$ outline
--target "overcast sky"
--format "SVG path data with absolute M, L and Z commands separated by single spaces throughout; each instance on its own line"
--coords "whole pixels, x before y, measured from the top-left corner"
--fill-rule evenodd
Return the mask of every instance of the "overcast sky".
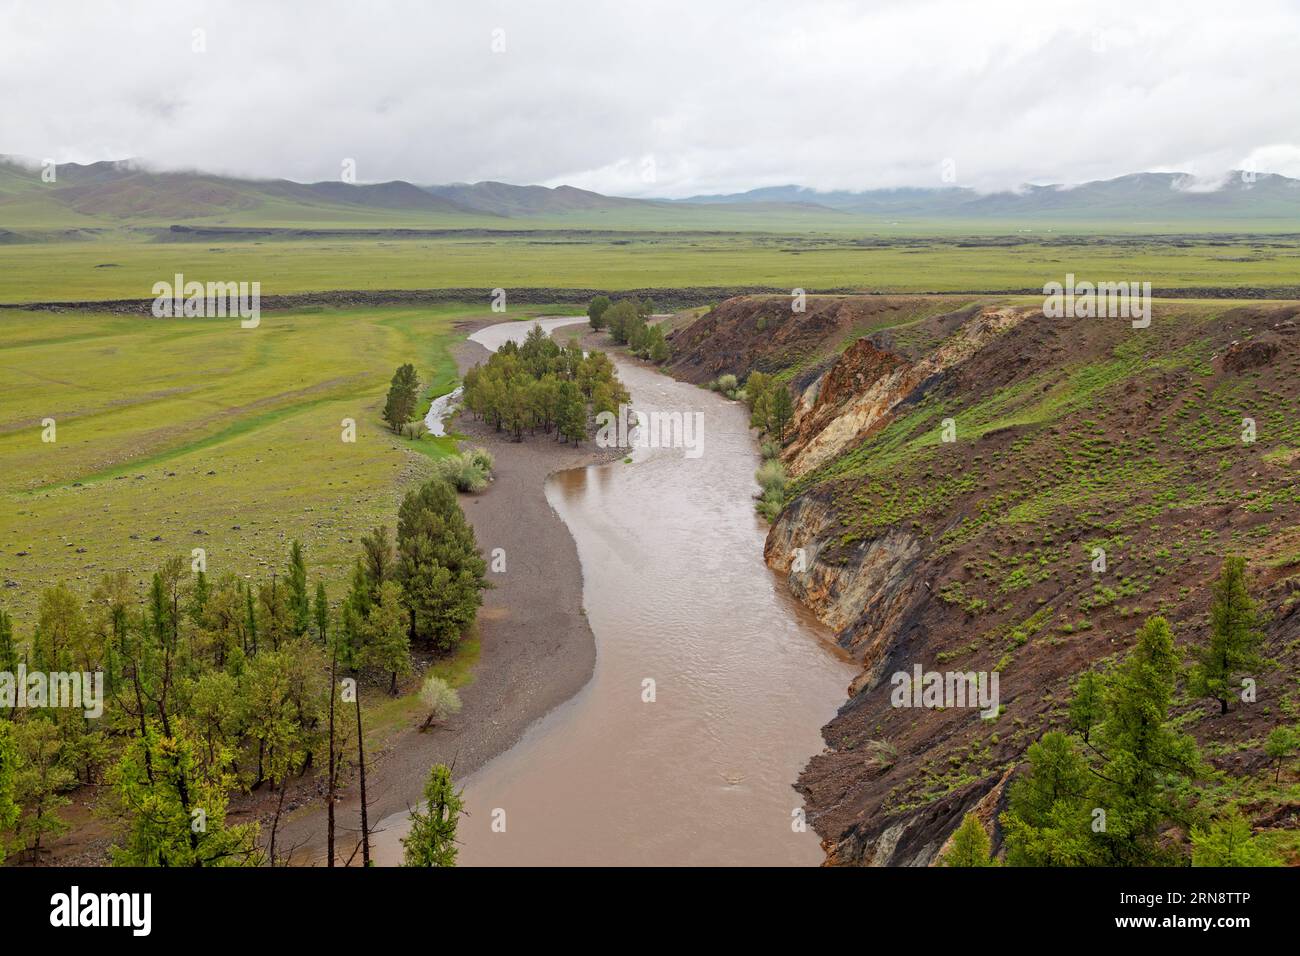
M 59 162 L 138 157 L 156 165 L 306 181 L 338 178 L 344 159 L 355 159 L 358 180 L 563 182 L 616 194 L 678 196 L 795 183 L 826 189 L 940 184 L 947 159 L 957 184 L 990 190 L 1030 182 L 1077 182 L 1146 170 L 1177 170 L 1208 177 L 1242 166 L 1300 176 L 1300 2 L 1203 0 L 1094 2 L 765 2 L 761 0 L 448 2 L 87 2 L 0 0 L 0 152 Z

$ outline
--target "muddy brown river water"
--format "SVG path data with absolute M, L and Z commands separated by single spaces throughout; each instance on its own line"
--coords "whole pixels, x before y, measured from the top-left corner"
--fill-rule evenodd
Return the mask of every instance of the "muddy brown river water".
M 598 648 L 594 675 L 582 692 L 532 725 L 517 744 L 462 781 L 469 815 L 460 822 L 460 865 L 816 865 L 823 857 L 812 828 L 800 826 L 801 800 L 792 785 L 806 760 L 822 748 L 819 728 L 834 714 L 855 671 L 807 610 L 792 599 L 762 558 L 766 527 L 753 510 L 754 474 L 759 462 L 744 406 L 622 360 L 618 369 L 639 410 L 703 414 L 703 441 L 698 458 L 679 447 L 631 448 L 632 463 L 617 462 L 559 473 L 548 481 L 547 498 L 575 536 L 583 570 L 585 607 Z M 375 853 L 380 864 L 400 864 L 405 814 L 382 820 Z M 521 334 L 519 323 L 484 330 L 484 344 L 498 345 L 497 336 Z

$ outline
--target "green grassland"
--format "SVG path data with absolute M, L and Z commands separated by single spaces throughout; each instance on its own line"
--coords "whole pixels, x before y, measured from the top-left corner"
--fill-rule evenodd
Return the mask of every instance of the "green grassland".
M 259 281 L 264 295 L 326 290 L 529 287 L 625 289 L 643 287 L 740 286 L 909 292 L 1032 289 L 1071 273 L 1097 281 L 1151 281 L 1156 288 L 1233 288 L 1295 286 L 1300 279 L 1300 240 L 1257 237 L 1191 240 L 1150 237 L 1120 241 L 1035 241 L 1009 246 L 931 237 L 870 242 L 839 237 L 643 232 L 622 237 L 565 232 L 523 237 L 457 236 L 415 239 L 320 239 L 249 241 L 161 242 L 122 239 L 0 245 L 0 303 L 150 298 L 153 284 L 180 272 L 190 279 Z
M 428 460 L 450 449 L 450 440 L 407 441 L 391 434 L 379 418 L 387 386 L 397 364 L 414 362 L 431 396 L 450 390 L 457 377 L 448 346 L 464 337 L 454 325 L 486 310 L 459 306 L 375 311 L 318 309 L 265 314 L 256 330 L 225 319 L 152 319 L 98 314 L 0 313 L 0 574 L 0 603 L 28 622 L 40 589 L 63 580 L 83 593 L 105 572 L 124 568 L 142 581 L 166 557 L 204 547 L 210 572 L 262 576 L 283 564 L 291 539 L 303 540 L 310 564 L 339 588 L 361 533 L 378 522 L 392 523 L 402 491 L 428 472 Z M 42 442 L 42 419 L 56 420 L 56 442 Z M 356 443 L 342 441 L 343 419 L 356 420 Z

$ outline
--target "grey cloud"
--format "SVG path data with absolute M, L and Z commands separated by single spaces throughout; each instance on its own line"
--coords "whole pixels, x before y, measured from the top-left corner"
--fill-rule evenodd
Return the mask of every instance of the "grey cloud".
M 701 2 L 397 3 L 47 3 L 19 1 L 0 9 L 0 151 L 70 161 L 139 156 L 159 165 L 303 180 L 336 178 L 343 158 L 356 158 L 361 180 L 565 182 L 620 194 L 679 196 L 797 182 L 825 189 L 939 184 L 943 161 L 951 158 L 961 185 L 1000 189 L 1028 181 L 1074 182 L 1149 169 L 1177 169 L 1207 177 L 1252 160 L 1262 169 L 1300 176 L 1300 9 L 1282 1 L 1228 6 L 1214 0 L 1014 3 L 1009 0 L 851 3 Z M 207 52 L 194 53 L 194 30 L 202 30 Z

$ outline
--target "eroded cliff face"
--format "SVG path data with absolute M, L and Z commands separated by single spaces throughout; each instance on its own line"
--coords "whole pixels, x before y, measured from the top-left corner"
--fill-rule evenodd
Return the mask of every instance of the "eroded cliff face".
M 999 850 L 1006 791 L 1030 744 L 1063 720 L 1071 682 L 1081 670 L 1127 650 L 1142 619 L 1157 611 L 1171 617 L 1180 643 L 1204 640 L 1209 587 L 1225 553 L 1241 549 L 1252 563 L 1252 591 L 1271 614 L 1267 652 L 1292 672 L 1300 663 L 1300 499 L 1297 488 L 1300 400 L 1293 383 L 1300 364 L 1299 306 L 1211 311 L 1196 305 L 1160 310 L 1144 338 L 1126 322 L 1050 320 L 1037 309 L 993 303 L 933 310 L 891 326 L 875 326 L 882 303 L 873 300 L 868 325 L 838 329 L 843 341 L 783 339 L 780 354 L 803 356 L 787 368 L 797 410 L 783 458 L 795 482 L 766 542 L 765 557 L 862 666 L 839 715 L 822 730 L 827 748 L 812 757 L 797 783 L 832 864 L 927 865 L 934 863 L 967 811 L 977 812 Z M 891 703 L 891 676 L 919 665 L 928 671 L 997 672 L 1001 707 L 991 720 L 966 707 L 914 709 Z M 1187 724 L 1200 740 L 1244 742 L 1215 752 L 1217 765 L 1244 774 L 1267 766 L 1260 742 L 1279 718 L 1256 707 L 1224 723 L 1206 701 L 1187 704 Z M 745 375 L 742 356 L 761 357 L 764 372 L 782 371 L 754 318 L 773 307 L 740 299 L 724 304 L 726 360 L 715 363 L 708 357 L 708 334 L 695 329 L 693 365 Z M 1242 448 L 1239 419 L 1250 409 L 1267 422 L 1268 444 Z M 1260 678 L 1261 695 L 1289 693 L 1285 678 L 1274 670 Z M 1109 551 L 1105 575 L 1090 569 L 1097 545 Z M 955 441 L 937 438 L 950 419 Z M 827 306 L 823 315 L 854 314 Z
M 849 336 L 855 338 L 872 329 L 888 328 L 959 308 L 966 300 L 935 296 L 814 296 L 806 299 L 804 311 L 795 313 L 791 296 L 741 296 L 724 301 L 690 325 L 669 334 L 673 357 L 665 369 L 676 377 L 700 385 L 727 373 L 743 378 L 751 371 L 776 371 L 799 368 L 799 385 L 816 378 L 833 362 L 836 348 Z
M 850 695 L 876 682 L 890 649 L 890 643 L 914 603 L 925 598 L 918 590 L 921 543 L 917 536 L 903 529 L 891 529 L 878 536 L 841 549 L 837 543 L 839 520 L 833 503 L 810 493 L 795 500 L 771 527 L 765 546 L 765 558 L 770 567 L 786 573 L 789 589 L 829 627 L 836 631 L 839 642 L 863 665 L 863 672 L 850 688 Z
M 996 336 L 1013 328 L 1034 311 L 1027 309 L 987 308 L 980 311 L 933 351 L 914 361 L 880 348 L 867 338 L 854 343 L 829 370 L 809 388 L 815 389 L 816 399 L 794 422 L 795 437 L 782 456 L 789 474 L 796 477 L 814 469 L 862 441 L 889 421 L 891 414 L 901 403 L 918 398 L 918 391 L 986 346 Z
M 867 436 L 876 427 L 884 423 L 895 404 L 921 382 L 916 365 L 902 356 L 886 351 L 865 338 L 855 342 L 831 368 L 812 382 L 800 396 L 792 429 L 793 436 L 782 454 L 788 473 L 795 476 L 827 460 L 851 443 Z

